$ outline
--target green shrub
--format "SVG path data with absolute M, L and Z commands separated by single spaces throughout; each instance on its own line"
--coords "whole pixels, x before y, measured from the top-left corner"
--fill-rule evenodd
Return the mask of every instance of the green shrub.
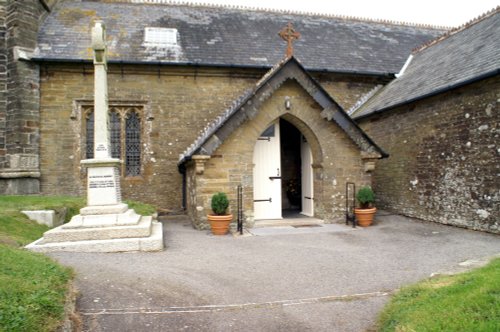
M 373 191 L 371 187 L 367 186 L 360 188 L 356 196 L 357 200 L 359 201 L 361 209 L 362 208 L 369 208 L 371 204 L 375 202 L 375 196 Z
M 211 206 L 212 210 L 215 215 L 225 215 L 228 207 L 229 205 L 229 201 L 226 194 L 222 192 L 221 192 L 214 194 L 212 197 Z

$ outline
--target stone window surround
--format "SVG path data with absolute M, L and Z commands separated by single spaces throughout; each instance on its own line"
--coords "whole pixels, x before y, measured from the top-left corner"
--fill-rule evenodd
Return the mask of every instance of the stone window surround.
M 148 134 L 151 130 L 152 124 L 154 117 L 152 112 L 150 103 L 148 101 L 136 100 L 120 100 L 110 99 L 107 106 L 115 108 L 122 109 L 122 112 L 129 108 L 138 113 L 141 120 L 141 143 L 142 147 L 141 156 L 141 171 L 139 176 L 125 176 L 125 168 L 122 162 L 121 174 L 124 179 L 141 179 L 143 174 L 144 167 L 152 151 L 150 151 L 150 135 Z M 76 139 L 75 153 L 82 160 L 86 159 L 86 130 L 85 121 L 86 115 L 94 105 L 93 99 L 77 99 L 73 101 L 73 107 L 70 117 L 75 123 L 73 127 Z M 122 161 L 124 156 L 122 152 Z M 79 168 L 83 171 L 85 168 Z M 124 139 L 125 135 L 121 138 Z

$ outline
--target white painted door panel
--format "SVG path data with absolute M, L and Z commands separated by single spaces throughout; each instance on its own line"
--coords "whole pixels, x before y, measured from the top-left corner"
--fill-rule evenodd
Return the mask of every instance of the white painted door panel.
M 313 182 L 312 159 L 312 154 L 310 146 L 303 136 L 301 142 L 301 158 L 302 162 L 301 169 L 302 174 L 301 175 L 302 204 L 302 214 L 309 216 L 314 216 L 313 191 Z
M 254 220 L 271 219 L 282 219 L 281 188 L 281 168 L 280 145 L 280 134 L 279 121 L 271 125 L 275 128 L 268 128 L 258 140 L 255 145 L 253 160 L 254 166 L 253 176 L 254 178 Z

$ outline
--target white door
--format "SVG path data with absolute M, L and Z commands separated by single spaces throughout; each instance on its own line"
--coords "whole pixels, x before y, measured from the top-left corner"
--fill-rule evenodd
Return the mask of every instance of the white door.
M 254 168 L 253 174 L 254 188 L 254 220 L 271 219 L 282 219 L 281 186 L 280 134 L 279 120 L 273 124 L 261 134 L 255 145 L 253 160 Z
M 312 158 L 312 154 L 310 146 L 304 137 L 302 137 L 301 142 L 301 159 L 302 163 L 301 168 L 301 172 L 302 204 L 302 214 L 312 217 L 314 215 L 313 192 L 313 181 Z

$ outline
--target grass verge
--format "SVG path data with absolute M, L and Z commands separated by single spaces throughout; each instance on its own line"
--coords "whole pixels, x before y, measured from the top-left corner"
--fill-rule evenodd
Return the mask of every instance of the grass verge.
M 68 283 L 72 277 L 72 271 L 59 265 L 48 257 L 4 245 L 0 245 L 0 290 L 0 331 L 54 331 L 59 325 L 63 316 L 65 300 Z
M 73 276 L 72 270 L 61 266 L 46 256 L 30 252 L 19 248 L 40 238 L 48 227 L 29 220 L 20 210 L 43 210 L 50 209 L 58 211 L 64 209 L 66 213 L 66 221 L 70 220 L 73 215 L 78 214 L 80 208 L 85 206 L 85 199 L 72 197 L 20 196 L 0 196 L 0 331 L 55 331 L 60 324 L 63 317 L 65 301 L 69 283 Z M 152 215 L 156 209 L 150 205 L 128 201 L 129 206 L 135 209 L 137 213 L 144 215 Z
M 379 316 L 379 331 L 395 331 L 399 332 L 422 331 L 500 331 L 500 257 L 491 262 L 485 267 L 465 273 L 451 276 L 443 276 L 426 280 L 411 286 L 404 288 L 395 295 Z
M 72 216 L 78 214 L 80 208 L 84 206 L 85 202 L 82 198 L 71 197 L 23 196 L 0 196 L 0 244 L 5 244 L 13 246 L 22 246 L 34 241 L 42 236 L 43 233 L 48 230 L 48 227 L 29 220 L 25 215 L 20 212 L 22 210 L 47 210 L 66 211 L 66 221 L 70 220 Z

